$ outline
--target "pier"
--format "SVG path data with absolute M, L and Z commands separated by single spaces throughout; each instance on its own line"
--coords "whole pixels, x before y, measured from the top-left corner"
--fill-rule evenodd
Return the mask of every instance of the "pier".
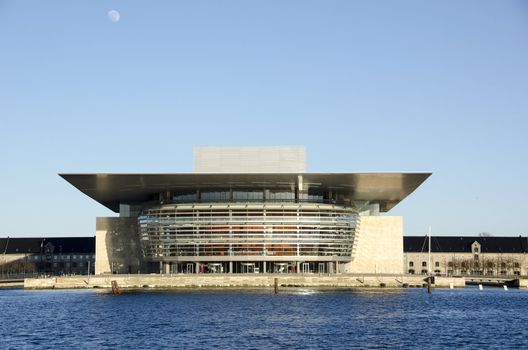
M 203 274 L 186 274 L 144 275 L 133 274 L 129 275 L 101 275 L 91 276 L 89 280 L 84 276 L 43 278 L 29 278 L 24 281 L 24 289 L 58 289 L 99 288 L 112 289 L 112 280 L 117 283 L 120 289 L 161 288 L 265 288 L 272 290 L 282 288 L 308 287 L 319 288 L 406 288 L 411 287 L 422 288 L 427 283 L 423 276 L 401 275 L 394 275 L 386 274 L 382 275 L 332 274 Z M 466 285 L 464 278 L 450 277 L 435 277 L 435 288 L 448 288 L 451 284 L 457 288 L 462 288 Z
M 478 285 L 498 287 L 506 286 L 509 288 L 517 288 L 521 287 L 521 281 L 523 281 L 523 286 L 526 287 L 526 280 L 522 280 L 519 278 L 506 278 L 486 277 L 480 276 L 478 277 L 465 277 L 465 283 L 468 285 Z

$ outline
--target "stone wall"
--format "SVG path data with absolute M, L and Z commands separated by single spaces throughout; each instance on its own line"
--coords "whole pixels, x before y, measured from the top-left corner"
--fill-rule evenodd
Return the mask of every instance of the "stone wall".
M 96 255 L 95 274 L 116 273 L 136 273 L 145 271 L 145 266 L 142 257 L 137 227 L 137 218 L 121 217 L 98 217 L 96 221 Z
M 344 265 L 344 272 L 357 273 L 370 273 L 381 274 L 385 273 L 398 274 L 403 273 L 403 218 L 400 216 L 361 216 L 357 236 L 357 240 L 353 254 L 353 261 Z
M 277 278 L 280 287 L 307 287 L 340 288 L 383 287 L 421 287 L 425 284 L 423 276 L 373 276 L 351 275 L 318 275 L 282 274 L 278 275 L 268 274 L 239 274 L 235 275 L 225 274 L 180 274 L 176 275 L 98 275 L 89 277 L 64 277 L 33 279 L 25 279 L 24 287 L 30 289 L 61 289 L 84 288 L 111 288 L 111 283 L 114 279 L 120 288 L 211 288 L 215 287 L 230 288 L 252 288 L 273 287 L 275 278 Z M 450 282 L 455 287 L 465 287 L 464 278 L 436 278 L 436 287 L 449 287 Z

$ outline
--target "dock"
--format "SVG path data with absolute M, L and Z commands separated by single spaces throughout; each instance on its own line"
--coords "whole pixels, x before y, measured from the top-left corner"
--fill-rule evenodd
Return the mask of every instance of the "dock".
M 268 288 L 272 291 L 276 288 L 300 287 L 325 288 L 419 288 L 426 286 L 426 276 L 400 275 L 388 275 L 326 274 L 168 274 L 164 275 L 136 274 L 129 275 L 107 275 L 85 276 L 38 278 L 29 278 L 24 281 L 24 289 L 84 289 L 97 288 L 112 289 L 112 281 L 116 282 L 120 289 L 157 288 L 163 289 L 180 288 Z M 436 277 L 434 287 L 439 288 L 449 288 L 451 284 L 456 288 L 464 288 L 465 282 L 464 278 L 450 277 Z

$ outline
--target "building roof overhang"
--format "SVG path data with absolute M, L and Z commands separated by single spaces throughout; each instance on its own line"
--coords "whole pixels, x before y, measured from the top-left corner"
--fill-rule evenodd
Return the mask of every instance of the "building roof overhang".
M 421 173 L 242 173 L 176 173 L 138 174 L 110 174 L 106 173 L 86 174 L 58 174 L 83 193 L 115 212 L 119 212 L 119 203 L 137 203 L 151 200 L 155 194 L 167 191 L 224 188 L 294 188 L 301 185 L 304 190 L 315 189 L 342 193 L 348 198 L 355 201 L 368 201 L 380 204 L 380 211 L 385 212 L 389 210 L 410 194 L 428 178 L 432 173 Z

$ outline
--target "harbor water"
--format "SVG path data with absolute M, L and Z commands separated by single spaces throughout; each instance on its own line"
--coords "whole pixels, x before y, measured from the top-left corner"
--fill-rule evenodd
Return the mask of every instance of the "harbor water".
M 282 290 L 276 295 L 270 290 L 196 290 L 128 292 L 117 296 L 93 290 L 29 291 L 18 289 L 0 289 L 0 349 L 122 349 L 164 349 L 168 348 L 199 349 L 359 349 L 367 348 L 436 349 L 450 348 L 473 349 L 528 349 L 528 290 L 493 288 L 468 288 L 463 289 L 437 289 L 429 296 L 424 289 L 313 290 L 307 289 Z

